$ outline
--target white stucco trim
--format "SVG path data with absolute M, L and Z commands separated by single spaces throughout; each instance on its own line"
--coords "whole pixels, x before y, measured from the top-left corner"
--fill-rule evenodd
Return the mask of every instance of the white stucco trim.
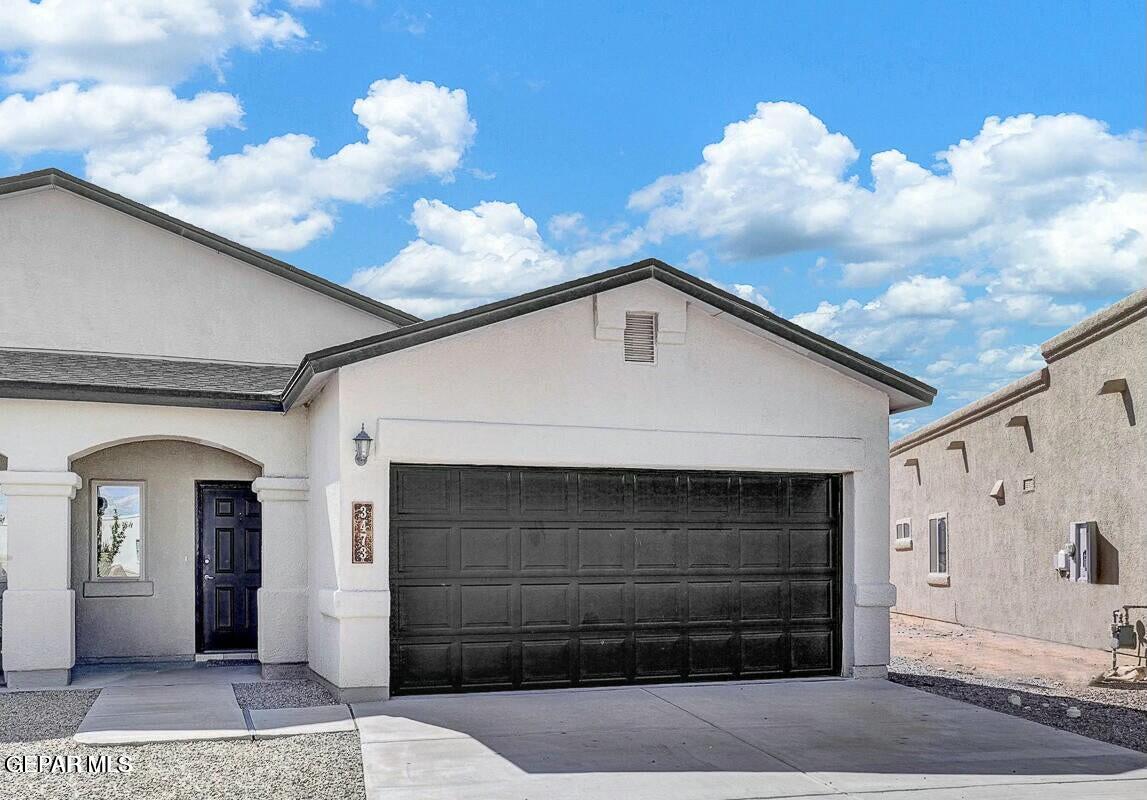
M 855 604 L 859 607 L 875 607 L 890 608 L 896 604 L 896 587 L 889 583 L 869 583 L 867 584 L 856 584 L 855 589 Z
M 0 471 L 0 491 L 9 496 L 63 497 L 69 500 L 73 499 L 82 484 L 81 478 L 73 472 L 35 471 Z
M 390 462 L 561 466 L 570 467 L 612 467 L 653 469 L 762 470 L 839 473 L 861 471 L 865 466 L 865 443 L 861 438 L 845 437 L 775 435 L 704 431 L 522 424 L 468 420 L 446 420 L 379 418 L 375 426 L 378 449 Z
M 319 590 L 314 593 L 317 608 L 322 615 L 336 619 L 377 618 L 388 618 L 390 614 L 390 590 Z
M 259 477 L 253 481 L 252 488 L 261 503 L 274 502 L 303 502 L 309 498 L 309 481 L 305 478 L 273 477 Z

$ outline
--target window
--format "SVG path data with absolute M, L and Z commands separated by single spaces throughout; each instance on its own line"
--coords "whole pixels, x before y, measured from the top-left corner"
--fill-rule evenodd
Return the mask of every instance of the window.
M 623 337 L 624 341 L 624 360 L 628 362 L 647 363 L 655 363 L 656 347 L 657 314 L 648 312 L 626 312 Z
M 118 581 L 139 580 L 143 579 L 145 527 L 144 483 L 139 481 L 92 481 L 92 538 L 91 573 L 93 581 Z
M 948 521 L 946 513 L 930 515 L 929 520 L 929 570 L 932 575 L 947 575 L 949 570 L 948 565 Z
M 894 547 L 898 550 L 910 550 L 912 546 L 911 520 L 906 518 L 895 521 L 895 532 Z

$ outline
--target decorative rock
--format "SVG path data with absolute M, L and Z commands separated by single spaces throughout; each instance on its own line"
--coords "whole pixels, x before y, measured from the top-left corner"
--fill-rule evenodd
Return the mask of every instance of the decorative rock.
M 1022 700 L 1018 694 L 1013 693 L 1009 695 L 1008 700 L 1011 705 L 1018 707 L 1022 705 Z
M 1075 706 L 1070 706 L 1066 712 L 1067 717 L 1072 718 L 1078 718 L 1082 716 L 1082 714 L 1079 708 Z

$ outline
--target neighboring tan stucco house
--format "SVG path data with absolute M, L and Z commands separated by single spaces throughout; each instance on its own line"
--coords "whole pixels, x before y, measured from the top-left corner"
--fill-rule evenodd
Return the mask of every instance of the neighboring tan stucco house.
M 44 171 L 0 181 L 0 469 L 0 489 L 7 497 L 7 589 L 3 597 L 3 660 L 9 686 L 64 684 L 76 662 L 164 660 L 246 655 L 277 675 L 309 670 L 349 699 L 400 693 L 806 675 L 883 676 L 889 658 L 888 415 L 930 404 L 934 389 L 653 259 L 427 323 L 60 172 Z
M 1147 426 L 1142 418 L 1147 408 L 1147 290 L 1141 290 L 1044 343 L 1041 352 L 1048 366 L 894 442 L 891 448 L 891 575 L 897 590 L 896 612 L 1088 647 L 1109 647 L 1112 612 L 1124 605 L 1147 605 Z

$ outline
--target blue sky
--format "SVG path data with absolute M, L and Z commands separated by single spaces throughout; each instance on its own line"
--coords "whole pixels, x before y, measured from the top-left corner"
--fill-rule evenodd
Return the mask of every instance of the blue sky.
M 1142 3 L 960 5 L 948 3 L 481 3 L 287 2 L 151 0 L 145 11 L 48 0 L 0 8 L 0 47 L 7 59 L 0 105 L 0 155 L 7 173 L 56 165 L 428 317 L 654 254 L 940 387 L 935 407 L 895 420 L 902 433 L 1039 366 L 1037 345 L 1071 323 L 1147 282 L 1147 183 L 1143 142 L 1146 21 Z

